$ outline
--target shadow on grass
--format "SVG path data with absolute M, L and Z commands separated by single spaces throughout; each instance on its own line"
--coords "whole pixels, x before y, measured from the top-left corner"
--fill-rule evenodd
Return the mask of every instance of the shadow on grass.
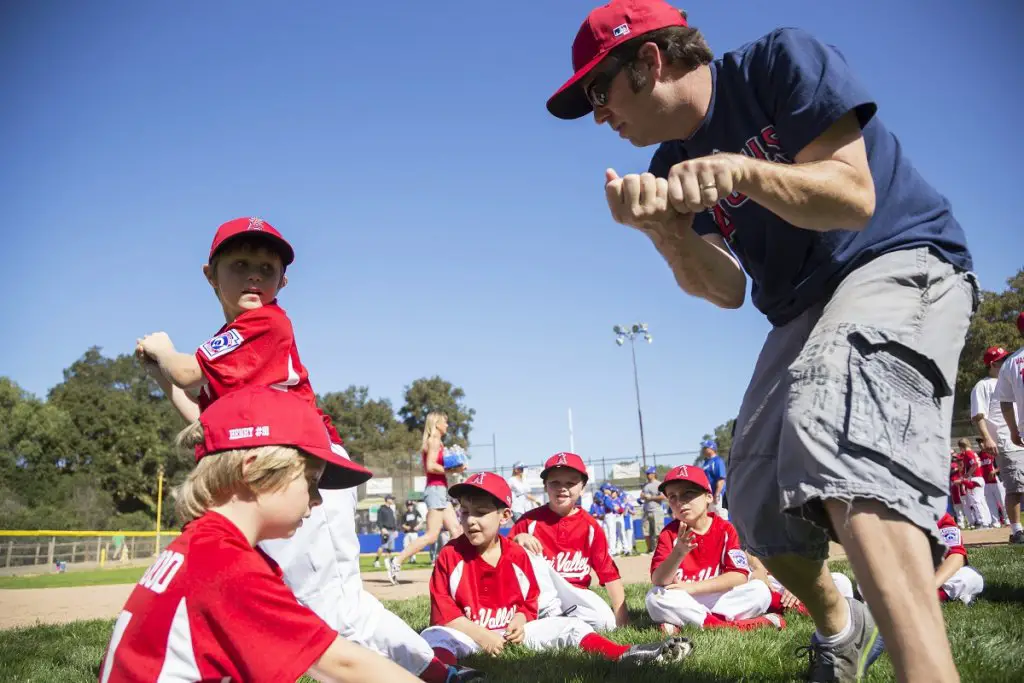
M 1003 603 L 1011 603 L 1019 605 L 1024 605 L 1024 586 L 1006 584 L 1001 582 L 986 583 L 980 598 L 988 602 Z

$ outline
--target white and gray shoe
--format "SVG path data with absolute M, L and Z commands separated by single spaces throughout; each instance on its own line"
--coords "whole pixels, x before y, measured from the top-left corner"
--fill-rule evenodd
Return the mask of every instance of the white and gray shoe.
M 385 563 L 388 578 L 392 585 L 398 585 L 398 576 L 400 569 L 400 565 L 397 563 L 396 558 L 389 558 Z
M 638 666 L 651 663 L 664 663 L 677 662 L 686 658 L 692 651 L 693 647 L 691 642 L 685 637 L 674 636 L 660 643 L 653 643 L 633 645 L 619 658 L 619 662 Z

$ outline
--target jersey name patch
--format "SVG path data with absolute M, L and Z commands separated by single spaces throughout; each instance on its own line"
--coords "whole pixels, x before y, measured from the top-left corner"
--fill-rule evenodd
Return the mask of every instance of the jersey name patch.
M 737 568 L 749 570 L 749 566 L 746 555 L 743 550 L 732 549 L 728 550 L 728 554 L 733 563 Z
M 241 334 L 236 329 L 231 329 L 223 333 L 212 338 L 203 344 L 200 349 L 209 361 L 229 353 L 242 344 L 244 340 Z
M 944 527 L 940 529 L 940 535 L 946 546 L 951 548 L 961 545 L 961 534 L 959 528 L 955 527 Z

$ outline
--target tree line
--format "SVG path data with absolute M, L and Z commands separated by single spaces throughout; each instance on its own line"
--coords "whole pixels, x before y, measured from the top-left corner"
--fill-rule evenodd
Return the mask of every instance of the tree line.
M 179 452 L 173 445 L 174 436 L 186 425 L 154 382 L 130 354 L 109 358 L 94 346 L 63 372 L 63 380 L 49 391 L 44 401 L 28 393 L 9 378 L 0 376 L 0 529 L 54 529 L 139 530 L 152 528 L 156 517 L 158 469 L 163 468 L 165 490 L 184 479 L 194 464 L 193 454 Z M 419 468 L 418 454 L 425 417 L 433 410 L 443 410 L 449 417 L 448 445 L 467 445 L 475 411 L 466 406 L 464 390 L 438 376 L 416 379 L 405 388 L 403 405 L 396 411 L 389 400 L 371 397 L 365 385 L 317 396 L 322 410 L 333 419 L 351 456 L 379 474 L 394 474 Z M 163 506 L 162 524 L 174 528 L 173 505 Z
M 1016 326 L 1017 317 L 1024 308 L 1024 267 L 1007 280 L 1007 288 L 1000 292 L 982 290 L 979 306 L 971 321 L 959 363 L 954 396 L 954 416 L 950 438 L 975 436 L 970 413 L 970 394 L 976 383 L 988 375 L 988 371 L 982 361 L 984 351 L 991 346 L 1001 346 L 1012 352 L 1024 345 Z M 706 433 L 702 439 L 716 439 L 720 454 L 727 460 L 731 446 L 735 419 L 731 419 L 713 429 L 713 434 Z

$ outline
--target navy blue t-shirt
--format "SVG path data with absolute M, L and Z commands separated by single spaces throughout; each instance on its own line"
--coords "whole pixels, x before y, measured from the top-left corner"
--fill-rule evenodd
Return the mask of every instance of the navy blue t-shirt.
M 752 281 L 752 301 L 774 326 L 785 325 L 812 305 L 830 297 L 841 280 L 854 269 L 886 252 L 926 246 L 957 268 L 968 271 L 973 267 L 965 236 L 946 199 L 922 178 L 904 154 L 897 138 L 887 130 L 875 114 L 877 107 L 838 51 L 799 29 L 784 27 L 711 63 L 713 93 L 706 119 L 689 139 L 661 143 L 650 163 L 650 172 L 663 178 L 677 162 L 721 152 L 741 153 L 774 162 L 791 163 L 796 154 L 845 114 L 855 110 L 860 122 L 876 193 L 875 215 L 862 231 L 841 230 L 820 232 L 795 227 L 742 194 L 734 193 L 695 217 L 694 228 L 699 234 L 721 233 Z

